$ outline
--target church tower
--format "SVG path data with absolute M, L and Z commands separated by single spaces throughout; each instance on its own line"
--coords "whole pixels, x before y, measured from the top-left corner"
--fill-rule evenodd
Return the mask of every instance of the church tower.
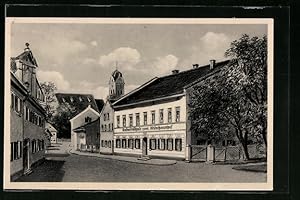
M 112 74 L 109 81 L 109 92 L 108 99 L 111 100 L 116 100 L 120 97 L 125 94 L 124 87 L 125 84 L 124 79 L 122 73 L 116 69 Z

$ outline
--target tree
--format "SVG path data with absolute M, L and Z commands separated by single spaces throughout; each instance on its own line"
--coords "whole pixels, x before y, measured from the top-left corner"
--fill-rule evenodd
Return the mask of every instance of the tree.
M 227 137 L 231 129 L 233 130 L 243 149 L 245 159 L 249 159 L 248 146 L 248 141 L 250 136 L 256 136 L 257 131 L 261 135 L 266 145 L 266 109 L 267 105 L 266 98 L 266 81 L 266 40 L 266 36 L 261 39 L 255 37 L 250 39 L 248 35 L 244 35 L 238 40 L 232 42 L 230 48 L 226 51 L 225 55 L 232 58 L 229 64 L 213 74 L 194 87 L 190 95 L 191 101 L 190 105 L 191 109 L 190 115 L 192 120 L 192 129 L 193 133 L 198 133 L 209 139 L 214 141 L 221 140 Z
M 252 108 L 255 115 L 253 121 L 254 125 L 262 138 L 266 146 L 267 144 L 267 37 L 263 35 L 263 38 L 254 37 L 250 38 L 248 35 L 244 34 L 240 39 L 232 42 L 230 48 L 225 52 L 225 56 L 230 57 L 238 61 L 238 65 L 232 69 L 231 73 L 237 75 L 228 81 L 228 84 L 235 84 L 235 91 L 241 91 L 245 96 L 250 103 Z
M 55 92 L 57 89 L 54 83 L 52 82 L 43 82 L 42 84 L 41 82 L 41 87 L 45 96 L 45 104 L 44 108 L 46 112 L 46 117 L 47 115 L 48 120 L 51 120 L 52 116 L 55 111 L 55 107 L 54 104 L 56 100 L 55 96 Z
M 70 134 L 71 128 L 70 121 L 69 121 L 76 111 L 76 109 L 66 103 L 59 105 L 55 114 L 53 117 L 53 123 L 56 128 L 58 132 L 57 138 L 70 138 Z

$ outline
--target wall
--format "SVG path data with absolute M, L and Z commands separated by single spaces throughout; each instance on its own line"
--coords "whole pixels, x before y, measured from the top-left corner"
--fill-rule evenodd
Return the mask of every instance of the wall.
M 101 153 L 105 153 L 112 154 L 113 152 L 113 129 L 112 127 L 110 131 L 106 130 L 105 132 L 104 127 L 104 126 L 108 127 L 109 124 L 112 124 L 113 127 L 114 117 L 114 112 L 109 101 L 107 101 L 104 106 L 101 112 L 100 120 L 100 151 Z M 101 145 L 102 143 L 101 141 L 103 141 L 105 145 L 105 141 L 110 141 L 111 143 L 111 147 L 107 146 L 104 145 L 104 146 Z M 109 113 L 109 119 L 104 120 L 104 114 L 106 114 Z
M 10 142 L 14 142 L 23 141 L 23 116 L 24 108 L 23 110 L 21 106 L 21 113 L 18 113 L 11 108 L 10 115 L 10 138 Z M 10 162 L 10 174 L 12 175 L 21 170 L 23 170 L 23 156 L 21 153 L 21 158 L 11 161 Z M 13 91 L 15 95 L 22 99 L 25 97 L 19 93 L 16 89 L 12 87 L 12 91 Z M 23 144 L 22 147 L 23 149 Z
M 89 145 L 97 145 L 95 146 L 99 147 L 100 141 L 100 119 L 98 119 L 93 122 L 88 124 L 85 126 L 86 132 L 86 144 Z
M 45 119 L 42 117 L 42 121 L 43 119 L 44 123 L 42 127 L 34 124 L 33 123 L 26 120 L 24 120 L 24 138 L 26 138 L 30 139 L 29 151 L 29 155 L 30 165 L 31 165 L 36 162 L 45 157 L 45 149 L 34 153 L 32 153 L 32 143 L 31 143 L 33 139 L 38 140 L 44 140 L 44 144 L 45 143 L 47 142 L 47 138 L 44 132 L 45 130 Z M 43 115 L 31 102 L 27 101 L 26 100 L 25 104 L 29 109 L 35 112 L 41 116 L 44 116 Z
M 86 117 L 90 117 L 92 122 L 98 118 L 98 116 L 95 112 L 97 111 L 93 111 L 91 110 L 92 108 L 89 109 L 84 111 L 80 113 L 72 119 L 70 120 L 71 124 L 71 143 L 74 148 L 77 148 L 77 143 L 79 143 L 77 135 L 73 130 L 74 129 L 79 127 L 85 124 L 86 123 L 85 120 Z
M 142 154 L 142 138 L 147 137 L 147 151 L 149 156 L 169 157 L 176 158 L 185 158 L 186 134 L 186 99 L 184 95 L 182 97 L 168 101 L 160 102 L 153 102 L 147 105 L 138 107 L 115 111 L 114 122 L 114 148 L 115 146 L 114 153 L 138 154 Z M 173 138 L 173 147 L 174 149 L 175 138 L 182 139 L 182 151 L 155 150 L 150 150 L 150 139 L 156 139 L 160 138 L 162 139 Z M 123 139 L 136 138 L 141 139 L 141 149 L 128 149 L 116 148 L 116 139 Z M 180 106 L 180 122 L 175 122 L 176 115 L 175 108 Z M 172 123 L 168 123 L 168 108 L 172 108 Z M 143 113 L 147 111 L 148 125 L 143 125 Z M 136 126 L 136 113 L 140 113 L 140 126 Z M 129 114 L 133 114 L 133 127 L 129 127 Z M 152 123 L 151 111 L 155 110 L 155 125 L 150 124 Z M 126 115 L 126 128 L 122 127 L 122 115 Z M 159 110 L 163 108 L 163 123 L 160 123 Z M 117 125 L 117 116 L 120 116 L 120 128 L 116 127 Z

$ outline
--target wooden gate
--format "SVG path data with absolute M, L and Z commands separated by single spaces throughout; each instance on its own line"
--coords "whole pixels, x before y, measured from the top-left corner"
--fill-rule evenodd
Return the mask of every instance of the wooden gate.
M 207 146 L 205 145 L 191 145 L 191 160 L 194 161 L 206 161 L 207 159 Z

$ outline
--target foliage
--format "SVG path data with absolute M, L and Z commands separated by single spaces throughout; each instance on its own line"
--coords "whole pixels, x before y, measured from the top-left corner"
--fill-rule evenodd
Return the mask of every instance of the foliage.
M 266 122 L 267 108 L 267 37 L 260 38 L 256 37 L 251 38 L 247 35 L 243 35 L 240 39 L 232 42 L 230 47 L 224 55 L 232 57 L 228 66 L 216 71 L 212 75 L 195 86 L 190 95 L 191 100 L 190 104 L 191 110 L 190 115 L 192 123 L 192 129 L 193 133 L 197 133 L 210 140 L 217 141 L 229 137 L 233 132 L 239 141 L 243 148 L 246 159 L 249 159 L 247 144 L 250 136 L 258 138 L 259 141 L 263 140 L 266 145 L 266 134 L 267 126 Z
M 41 87 L 45 96 L 45 104 L 44 108 L 46 112 L 46 117 L 47 115 L 48 120 L 52 120 L 51 119 L 55 111 L 55 108 L 54 103 L 56 102 L 55 93 L 55 92 L 57 89 L 54 83 L 52 82 L 43 82 L 42 84 L 41 82 Z
M 69 103 L 66 103 L 59 105 L 55 114 L 53 117 L 53 123 L 55 127 L 57 130 L 57 137 L 60 138 L 70 138 L 71 126 L 69 121 L 76 111 L 76 109 L 68 104 Z

